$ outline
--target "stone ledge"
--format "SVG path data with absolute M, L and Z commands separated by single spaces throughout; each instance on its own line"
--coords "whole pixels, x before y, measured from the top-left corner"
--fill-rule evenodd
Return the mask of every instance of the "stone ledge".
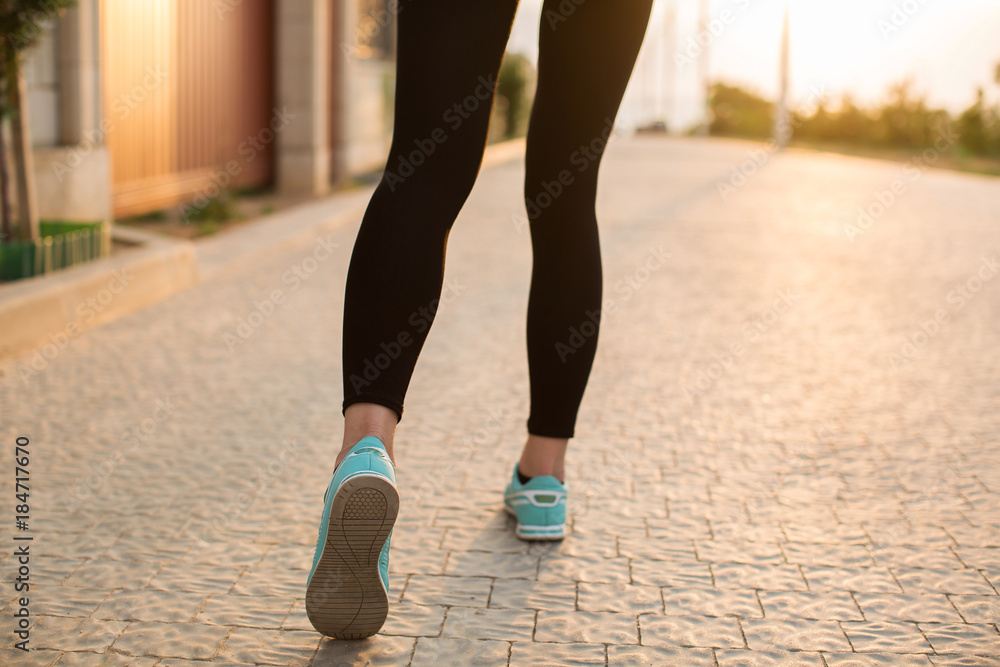
M 0 286 L 0 320 L 6 324 L 0 329 L 0 356 L 10 355 L 30 347 L 73 337 L 81 332 L 166 298 L 199 282 L 196 253 L 193 243 L 166 239 L 135 230 L 113 228 L 113 237 L 131 244 L 142 244 L 139 248 L 49 274 L 18 281 Z

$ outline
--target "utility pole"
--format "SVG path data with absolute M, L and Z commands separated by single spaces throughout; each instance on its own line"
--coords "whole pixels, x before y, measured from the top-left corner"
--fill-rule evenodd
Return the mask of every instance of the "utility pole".
M 780 147 L 786 146 L 791 137 L 791 131 L 788 107 L 789 67 L 789 8 L 786 1 L 783 22 L 780 61 L 780 78 L 778 98 L 775 107 L 773 135 L 774 142 Z
M 677 8 L 676 3 L 671 0 L 666 8 L 663 24 L 662 55 L 661 65 L 663 74 L 662 83 L 662 119 L 668 132 L 672 132 L 673 122 L 675 116 L 677 79 L 676 69 L 673 65 L 673 55 L 677 50 L 676 37 L 676 22 Z
M 710 46 L 710 39 L 705 38 L 699 57 L 699 82 L 702 88 L 704 97 L 703 120 L 699 127 L 699 134 L 706 137 L 709 133 L 709 128 L 712 118 L 710 103 L 709 76 Z M 710 34 L 710 0 L 700 0 L 698 28 L 698 40 L 701 45 L 701 38 Z

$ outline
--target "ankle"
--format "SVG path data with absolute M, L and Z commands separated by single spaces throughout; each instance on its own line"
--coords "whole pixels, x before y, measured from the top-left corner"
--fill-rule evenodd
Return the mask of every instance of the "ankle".
M 529 435 L 518 463 L 518 471 L 529 478 L 542 475 L 551 475 L 562 483 L 565 481 L 565 455 L 568 444 L 568 439 L 560 439 L 533 435 Z
M 565 483 L 565 469 L 551 468 L 545 468 L 543 467 L 536 469 L 522 467 L 519 463 L 518 468 L 518 473 L 527 478 L 532 478 L 540 476 L 551 476 L 556 478 L 561 483 Z
M 364 403 L 356 403 L 349 406 L 345 412 L 345 419 L 344 436 L 341 450 L 336 460 L 337 466 L 346 455 L 363 437 L 374 436 L 382 442 L 391 461 L 395 464 L 393 449 L 393 438 L 398 419 L 397 414 L 389 408 L 378 404 Z
M 391 461 L 395 465 L 393 449 L 393 439 L 392 434 L 386 434 L 375 429 L 364 430 L 365 435 L 345 437 L 342 447 L 336 459 L 335 465 L 339 465 L 346 456 L 350 450 L 366 437 L 374 436 L 382 443 Z

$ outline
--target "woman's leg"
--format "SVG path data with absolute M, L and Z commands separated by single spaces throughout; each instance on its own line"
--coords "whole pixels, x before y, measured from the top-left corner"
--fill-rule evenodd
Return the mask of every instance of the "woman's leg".
M 550 474 L 563 479 L 566 442 L 573 436 L 577 415 L 596 352 L 602 297 L 602 268 L 595 206 L 599 165 L 647 26 L 653 0 L 588 0 L 580 4 L 545 0 L 540 24 L 538 84 L 527 137 L 525 194 L 533 249 L 533 266 L 527 318 L 527 332 L 531 409 L 527 424 L 529 435 L 518 469 L 526 476 Z
M 391 453 L 391 436 L 402 414 L 405 392 L 438 306 L 443 280 L 446 242 L 453 223 L 473 187 L 485 148 L 497 77 L 517 6 L 517 0 L 435 0 L 403 4 L 398 17 L 398 41 L 393 140 L 386 170 L 366 210 L 353 251 L 346 284 L 343 338 L 345 441 L 339 460 L 361 437 L 379 435 Z

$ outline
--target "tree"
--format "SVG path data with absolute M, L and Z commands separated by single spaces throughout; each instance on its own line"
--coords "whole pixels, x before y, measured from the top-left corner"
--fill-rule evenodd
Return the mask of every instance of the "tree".
M 990 152 L 989 130 L 987 126 L 987 112 L 984 102 L 983 90 L 979 87 L 976 102 L 961 114 L 956 124 L 962 145 L 971 153 L 981 155 Z
M 534 75 L 533 67 L 526 57 L 517 53 L 505 53 L 499 74 L 497 86 L 497 95 L 507 100 L 504 139 L 509 139 L 524 135 L 526 130 L 530 111 L 531 93 L 529 89 Z
M 38 237 L 38 223 L 34 197 L 32 160 L 28 119 L 25 109 L 26 88 L 21 67 L 24 53 L 37 43 L 46 24 L 64 12 L 65 8 L 75 4 L 75 0 L 0 0 L 0 215 L 2 222 L 0 234 L 4 243 L 13 239 L 10 187 L 11 175 L 9 171 L 6 138 L 3 125 L 9 120 L 14 170 L 13 177 L 18 205 L 17 236 L 27 241 Z
M 764 139 L 771 137 L 774 123 L 774 105 L 758 95 L 742 88 L 721 83 L 713 83 L 709 91 L 709 102 L 712 120 L 709 129 L 711 135 L 722 136 L 734 136 Z

